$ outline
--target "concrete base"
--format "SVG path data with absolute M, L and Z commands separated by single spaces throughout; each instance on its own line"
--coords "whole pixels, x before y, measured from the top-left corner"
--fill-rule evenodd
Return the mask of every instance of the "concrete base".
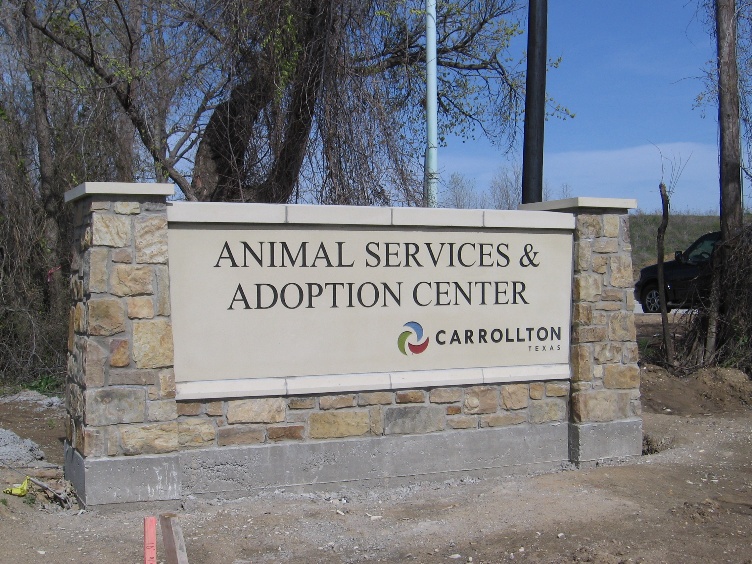
M 642 455 L 642 419 L 636 418 L 627 420 L 599 423 L 569 423 L 569 459 L 578 466 L 592 462 L 603 460 L 628 457 Z
M 65 475 L 72 483 L 82 503 L 88 507 L 111 506 L 116 504 L 175 500 L 187 495 L 235 498 L 246 496 L 265 488 L 292 488 L 312 491 L 337 483 L 394 484 L 412 480 L 442 480 L 457 476 L 498 476 L 553 470 L 568 466 L 568 426 L 565 422 L 467 431 L 457 431 L 419 435 L 401 435 L 325 441 L 312 443 L 288 443 L 191 450 L 164 455 L 85 459 L 75 450 L 66 446 Z

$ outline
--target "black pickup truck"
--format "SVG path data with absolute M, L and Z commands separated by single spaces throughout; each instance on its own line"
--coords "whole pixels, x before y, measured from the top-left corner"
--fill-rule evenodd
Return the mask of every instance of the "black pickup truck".
M 686 307 L 691 307 L 699 301 L 710 296 L 710 258 L 721 236 L 720 232 L 711 232 L 702 236 L 693 243 L 684 251 L 675 251 L 675 260 L 664 262 L 664 278 L 666 289 L 667 309 Z M 642 269 L 635 285 L 635 298 L 640 302 L 645 313 L 660 313 L 660 302 L 658 288 L 658 276 L 657 265 L 652 265 Z

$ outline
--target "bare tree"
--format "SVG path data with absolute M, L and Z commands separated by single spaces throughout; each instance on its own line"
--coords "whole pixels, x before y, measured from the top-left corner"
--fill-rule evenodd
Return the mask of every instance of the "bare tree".
M 492 178 L 489 188 L 489 197 L 490 207 L 497 209 L 512 210 L 517 209 L 521 203 L 522 187 L 522 170 L 520 166 L 514 166 L 510 168 L 502 168 L 498 169 Z

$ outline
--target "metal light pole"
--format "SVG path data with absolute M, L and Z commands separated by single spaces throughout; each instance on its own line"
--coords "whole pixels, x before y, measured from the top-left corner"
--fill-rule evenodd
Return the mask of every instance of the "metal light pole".
M 426 0 L 426 74 L 427 78 L 426 95 L 427 135 L 427 145 L 424 164 L 424 207 L 437 207 L 438 163 L 437 146 L 438 142 L 437 127 L 437 83 L 436 24 L 436 0 Z
M 547 0 L 530 0 L 529 5 L 527 63 L 525 113 L 523 150 L 522 203 L 542 202 L 543 172 L 543 156 L 545 113 L 547 43 Z

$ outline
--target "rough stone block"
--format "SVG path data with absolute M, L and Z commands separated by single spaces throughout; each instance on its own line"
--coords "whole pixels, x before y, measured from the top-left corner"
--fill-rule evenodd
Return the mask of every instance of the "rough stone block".
M 128 366 L 130 363 L 130 350 L 129 341 L 125 339 L 112 339 L 109 344 L 110 353 L 109 354 L 109 360 L 110 366 L 122 368 Z
M 606 214 L 602 216 L 603 228 L 603 235 L 606 237 L 619 237 L 620 216 L 615 214 Z
M 611 275 L 610 276 L 610 285 L 614 287 L 623 288 L 631 288 L 634 283 L 631 256 L 627 255 L 620 255 L 609 258 Z
M 123 453 L 127 455 L 150 454 L 166 453 L 178 450 L 178 426 L 176 421 L 165 423 L 157 423 L 138 425 L 123 425 L 118 427 Z
M 602 236 L 603 234 L 603 227 L 602 216 L 598 215 L 581 214 L 576 217 L 576 233 L 579 239 L 590 239 Z
M 446 408 L 446 414 L 449 415 L 456 415 L 461 413 L 463 408 L 459 405 L 447 405 Z
M 605 388 L 620 389 L 640 388 L 640 371 L 638 366 L 633 364 L 626 365 L 618 364 L 609 364 L 604 367 L 604 384 Z
M 315 399 L 312 397 L 292 397 L 288 399 L 288 408 L 292 410 L 309 409 L 315 408 Z
M 527 421 L 527 416 L 526 412 L 516 411 L 518 412 L 503 412 L 481 416 L 480 425 L 482 428 L 491 427 L 500 427 L 520 424 Z
M 384 432 L 387 435 L 398 434 L 420 434 L 433 432 L 443 430 L 445 423 L 445 410 L 441 406 L 427 405 L 429 406 L 417 405 L 413 406 L 402 406 L 385 408 L 384 419 Z
M 561 399 L 546 399 L 547 400 L 532 401 L 529 408 L 530 422 L 536 424 L 549 422 L 566 420 L 567 414 L 567 409 L 565 400 Z
M 145 392 L 143 388 L 129 388 L 109 387 L 107 388 L 98 388 L 85 391 L 85 424 L 89 426 L 101 426 L 122 423 L 132 423 L 143 422 L 145 418 Z
M 100 247 L 90 249 L 85 253 L 84 260 L 84 270 L 88 272 L 88 284 L 87 291 L 93 293 L 104 293 L 108 291 L 108 271 L 109 249 Z
M 642 423 L 640 419 L 632 419 L 622 421 L 599 423 L 569 424 L 569 452 L 570 460 L 577 464 L 615 458 L 621 458 L 641 455 L 642 449 Z
M 575 303 L 573 307 L 572 323 L 576 325 L 590 325 L 592 322 L 592 310 L 593 306 L 589 303 Z
M 395 397 L 396 404 L 415 403 L 425 403 L 425 392 L 421 390 L 401 390 L 396 392 Z
M 181 416 L 195 416 L 201 414 L 203 404 L 199 401 L 191 402 L 186 402 L 182 401 L 176 403 L 177 414 Z
M 370 431 L 372 435 L 379 436 L 383 435 L 384 431 L 383 420 L 383 407 L 380 405 L 369 407 Z
M 218 446 L 242 445 L 263 443 L 265 440 L 265 430 L 259 427 L 246 425 L 232 425 L 219 428 L 217 431 L 217 442 Z
M 502 400 L 503 406 L 507 409 L 515 410 L 527 407 L 529 402 L 529 389 L 527 384 L 513 384 L 511 385 L 506 385 L 502 387 Z
M 131 243 L 132 236 L 131 223 L 130 218 L 122 216 L 113 215 L 105 213 L 93 213 L 90 233 L 91 243 L 96 246 L 119 247 L 125 247 Z
M 113 209 L 114 213 L 122 215 L 134 215 L 140 213 L 140 206 L 138 202 L 120 201 L 114 203 Z
M 155 370 L 137 369 L 112 369 L 109 374 L 108 383 L 110 385 L 143 386 L 151 386 L 156 384 L 158 378 L 158 374 Z
M 579 274 L 574 277 L 573 286 L 573 296 L 575 301 L 594 302 L 598 300 L 602 290 L 602 277 L 596 274 Z
M 576 258 L 575 269 L 578 272 L 582 272 L 590 270 L 592 251 L 591 241 L 585 239 L 581 239 L 575 243 L 575 260 Z
M 451 429 L 473 429 L 478 428 L 478 416 L 470 415 L 458 415 L 456 416 L 451 416 L 446 418 L 447 427 Z
M 177 408 L 175 400 L 159 400 L 147 402 L 146 407 L 147 415 L 146 419 L 151 422 L 158 421 L 171 421 L 177 419 Z
M 165 316 L 169 316 L 171 313 L 171 309 L 169 287 L 169 276 L 168 267 L 165 265 L 155 265 L 154 269 L 156 276 L 156 315 Z
M 260 399 L 249 399 L 228 401 L 227 414 L 227 420 L 229 424 L 242 423 L 275 423 L 285 421 L 286 405 L 285 398 L 262 398 Z
M 352 436 L 361 436 L 369 433 L 370 429 L 370 420 L 368 411 L 333 411 L 329 412 L 324 412 L 312 413 L 309 419 L 309 436 L 314 439 L 333 438 L 338 438 Z M 399 409 L 410 409 L 407 406 Z
M 634 342 L 636 339 L 636 332 L 634 318 L 634 313 L 630 312 L 617 312 L 612 314 L 609 320 L 609 326 L 608 337 L 614 341 L 630 341 Z
M 125 331 L 125 310 L 124 305 L 120 300 L 111 298 L 102 298 L 100 299 L 91 299 L 87 302 L 88 316 L 88 330 L 90 335 L 97 336 L 109 336 Z
M 605 340 L 609 331 L 606 327 L 596 326 L 579 326 L 573 328 L 572 335 L 572 342 L 576 344 L 581 343 L 599 342 Z
M 379 391 L 377 392 L 366 392 L 358 394 L 358 405 L 362 406 L 377 405 L 385 405 L 393 403 L 393 392 L 389 391 Z
M 499 403 L 498 388 L 491 386 L 474 386 L 466 389 L 464 403 L 464 412 L 467 414 L 473 414 L 492 413 L 498 410 Z
M 174 372 L 173 368 L 168 368 L 159 371 L 159 394 L 161 398 L 166 399 L 175 398 L 176 392 Z
M 91 339 L 87 339 L 85 343 L 84 354 L 84 385 L 88 388 L 102 387 L 104 385 L 105 367 L 107 356 L 107 351 Z
M 140 217 L 135 220 L 135 241 L 136 259 L 137 263 L 167 264 L 167 218 L 163 215 L 156 215 L 154 216 Z
M 212 402 L 207 402 L 205 405 L 205 414 L 212 416 L 220 416 L 224 415 L 223 408 L 223 401 L 214 401 Z
M 267 436 L 270 441 L 299 440 L 303 440 L 305 428 L 303 425 L 286 425 L 284 426 L 269 426 L 267 429 Z
M 107 432 L 108 427 L 84 427 L 80 435 L 82 443 L 81 445 L 76 445 L 79 451 L 85 457 L 100 457 L 108 455 Z
M 611 421 L 628 418 L 630 398 L 628 392 L 618 392 L 614 390 L 595 390 L 584 392 L 573 392 L 571 400 L 573 422 L 600 422 Z
M 595 253 L 608 254 L 616 253 L 618 250 L 618 240 L 615 238 L 608 238 L 605 237 L 594 240 L 593 245 L 593 250 Z
M 339 409 L 349 407 L 354 407 L 356 404 L 356 394 L 346 394 L 344 395 L 323 396 L 319 398 L 319 406 L 321 410 Z
M 430 391 L 429 396 L 429 401 L 432 403 L 452 403 L 461 401 L 463 396 L 463 390 L 460 388 L 437 388 Z
M 545 391 L 545 387 L 543 382 L 534 382 L 529 384 L 530 398 L 534 400 L 543 399 Z
M 622 355 L 622 343 L 614 343 L 609 342 L 605 343 L 597 343 L 593 345 L 593 359 L 600 364 L 603 364 L 616 361 L 620 359 Z
M 187 419 L 182 419 L 178 420 L 178 443 L 183 448 L 191 448 L 204 447 L 212 445 L 216 436 L 216 427 L 211 419 L 199 418 L 191 418 Z
M 128 248 L 118 248 L 116 249 L 112 249 L 111 254 L 111 259 L 113 263 L 122 263 L 129 264 L 133 262 L 133 254 L 132 249 Z
M 130 296 L 146 294 L 152 295 L 153 291 L 153 286 L 154 270 L 149 266 L 142 266 L 123 264 L 115 264 L 110 275 L 110 290 L 112 294 L 119 296 Z
M 170 321 L 163 319 L 133 321 L 133 357 L 138 368 L 158 368 L 172 366 L 174 357 L 172 327 Z
M 605 255 L 595 255 L 592 260 L 592 270 L 599 274 L 604 274 L 607 272 L 609 260 L 609 257 Z
M 153 298 L 150 296 L 138 296 L 134 297 L 130 297 L 126 299 L 127 314 L 130 319 L 150 319 L 154 317 L 154 307 Z
M 569 392 L 569 383 L 564 381 L 560 382 L 548 382 L 545 387 L 546 391 L 546 396 L 551 397 L 564 397 L 568 396 Z

